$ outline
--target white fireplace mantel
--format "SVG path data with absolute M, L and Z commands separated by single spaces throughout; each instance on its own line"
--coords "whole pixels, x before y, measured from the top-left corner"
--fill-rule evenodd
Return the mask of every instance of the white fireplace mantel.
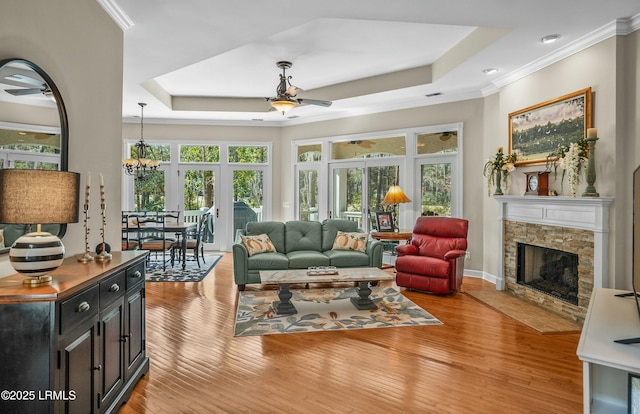
M 608 253 L 609 209 L 615 198 L 607 197 L 576 197 L 536 196 L 517 196 L 494 196 L 499 205 L 499 217 L 500 229 L 499 233 L 500 251 L 504 253 L 504 221 L 513 221 L 594 231 L 594 287 L 608 287 Z M 501 254 L 500 261 L 500 274 L 495 286 L 499 290 L 503 290 L 505 282 L 504 271 L 504 258 Z

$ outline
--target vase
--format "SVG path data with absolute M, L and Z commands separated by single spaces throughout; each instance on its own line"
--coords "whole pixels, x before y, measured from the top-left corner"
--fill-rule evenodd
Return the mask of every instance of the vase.
M 503 192 L 501 186 L 503 175 L 503 170 L 497 170 L 493 173 L 495 174 L 495 183 L 496 187 L 495 190 L 494 195 L 503 195 Z

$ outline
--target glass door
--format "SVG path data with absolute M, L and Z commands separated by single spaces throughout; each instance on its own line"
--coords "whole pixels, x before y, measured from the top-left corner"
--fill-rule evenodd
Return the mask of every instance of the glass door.
M 359 228 L 370 231 L 375 229 L 375 213 L 385 211 L 393 212 L 395 206 L 382 204 L 390 186 L 399 181 L 399 160 L 391 161 L 387 159 L 377 159 L 345 165 L 335 164 L 331 166 L 330 217 L 351 220 L 357 222 Z
M 330 173 L 332 178 L 330 181 L 330 199 L 329 218 L 337 218 L 355 221 L 359 227 L 364 229 L 368 228 L 367 212 L 364 206 L 365 195 L 363 185 L 365 173 L 365 167 L 364 163 L 349 163 L 348 165 L 340 164 L 335 164 L 330 167 Z
M 224 240 L 226 236 L 224 226 L 216 226 L 216 222 L 220 219 L 220 206 L 215 202 L 220 199 L 219 193 L 221 188 L 218 184 L 220 175 L 220 167 L 208 165 L 187 165 L 185 169 L 181 170 L 179 177 L 178 189 L 182 189 L 180 210 L 184 212 L 184 221 L 197 223 L 202 215 L 207 212 L 211 213 L 208 220 L 204 234 L 204 243 L 205 250 L 220 250 L 220 244 L 218 240 Z
M 457 182 L 456 176 L 457 172 L 454 161 L 448 157 L 443 157 L 442 159 L 436 160 L 422 160 L 417 166 L 420 179 L 418 183 L 419 189 L 421 208 L 419 213 L 423 216 L 447 216 L 458 217 L 460 213 L 456 192 L 452 191 L 453 187 L 453 183 Z
M 297 174 L 296 191 L 298 196 L 297 203 L 297 216 L 299 220 L 310 221 L 319 221 L 320 194 L 319 193 L 319 168 L 313 168 L 305 169 L 303 168 L 297 168 Z
M 367 167 L 367 198 L 368 202 L 367 206 L 370 223 L 369 231 L 377 228 L 375 224 L 376 217 L 375 212 L 391 212 L 393 217 L 396 221 L 395 225 L 397 225 L 397 220 L 399 212 L 397 205 L 385 205 L 383 201 L 390 187 L 399 182 L 399 165 L 385 165 L 383 166 L 373 166 Z
M 135 178 L 127 177 L 134 182 L 134 203 L 133 207 L 135 211 L 161 211 L 165 210 L 166 190 L 166 169 L 161 165 L 156 172 L 146 175 L 145 180 L 136 180 Z
M 233 225 L 232 232 L 234 238 L 238 229 L 245 229 L 247 222 L 259 221 L 263 221 L 264 203 L 263 191 L 264 187 L 264 171 L 260 169 L 233 169 L 233 217 L 232 221 Z

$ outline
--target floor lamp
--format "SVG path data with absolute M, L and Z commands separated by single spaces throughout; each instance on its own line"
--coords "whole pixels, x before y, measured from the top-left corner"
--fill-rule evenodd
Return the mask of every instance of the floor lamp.
M 396 210 L 398 204 L 403 203 L 408 203 L 412 201 L 408 197 L 398 185 L 392 185 L 389 189 L 383 201 L 383 204 L 388 205 L 393 205 L 393 211 L 392 211 L 394 230 L 397 231 L 398 229 L 397 214 Z

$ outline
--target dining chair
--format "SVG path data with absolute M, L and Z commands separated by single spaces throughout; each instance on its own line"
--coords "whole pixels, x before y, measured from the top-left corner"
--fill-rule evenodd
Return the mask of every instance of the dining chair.
M 210 213 L 205 213 L 199 218 L 196 230 L 187 234 L 185 260 L 196 260 L 198 266 L 200 269 L 200 257 L 204 265 L 205 262 L 204 253 L 204 236 L 206 232 Z M 174 253 L 177 254 L 178 260 L 181 260 L 182 256 L 182 248 L 183 246 L 181 242 L 176 242 L 174 245 Z
M 165 226 L 167 218 L 165 215 L 156 214 L 139 217 L 137 221 L 141 231 L 140 248 L 143 250 L 149 250 L 152 254 L 153 252 L 156 262 L 161 252 L 162 258 L 163 271 L 165 271 L 167 261 L 171 262 L 172 268 L 174 264 L 173 246 L 176 241 L 175 239 L 166 237 L 167 232 Z M 151 260 L 151 254 L 148 259 Z
M 138 217 L 141 215 L 137 212 L 129 211 L 123 211 L 122 214 L 122 250 L 134 250 L 139 248 L 140 242 L 140 229 L 138 223 Z

